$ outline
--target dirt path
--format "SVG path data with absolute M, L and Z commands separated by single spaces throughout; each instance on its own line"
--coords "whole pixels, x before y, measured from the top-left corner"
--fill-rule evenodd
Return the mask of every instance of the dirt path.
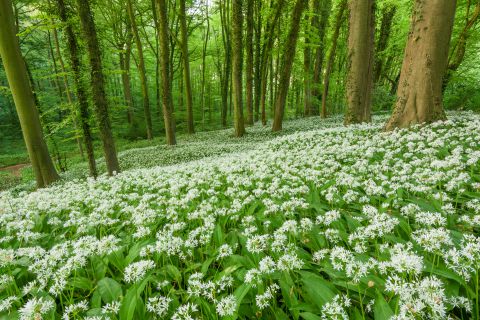
M 0 171 L 6 171 L 17 177 L 20 177 L 21 175 L 20 169 L 30 166 L 29 162 L 25 164 L 19 164 L 11 166 L 4 167 L 0 167 Z

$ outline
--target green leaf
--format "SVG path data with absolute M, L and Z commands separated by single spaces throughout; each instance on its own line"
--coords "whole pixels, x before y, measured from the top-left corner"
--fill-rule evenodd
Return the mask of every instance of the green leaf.
M 97 287 L 98 292 L 99 292 L 102 299 L 105 303 L 110 303 L 113 301 L 117 300 L 122 294 L 122 288 L 120 284 L 116 281 L 110 278 L 106 277 L 104 278 L 98 282 Z
M 308 320 L 319 320 L 323 319 L 319 316 L 309 312 L 302 312 L 304 313 L 300 313 L 300 315 L 303 319 Z
M 90 279 L 83 277 L 79 276 L 75 276 L 77 277 L 70 279 L 69 284 L 74 288 L 86 290 L 91 290 L 92 288 L 92 282 Z
M 389 304 L 385 300 L 383 295 L 379 292 L 378 291 L 374 304 L 374 319 L 377 320 L 387 320 L 394 316 L 394 313 Z
M 334 286 L 321 277 L 317 275 L 310 272 L 302 271 L 300 272 L 305 292 L 309 299 L 321 310 L 322 306 L 326 303 L 330 301 L 334 298 L 336 294 L 336 290 Z
M 235 290 L 234 295 L 235 296 L 237 301 L 237 305 L 240 306 L 244 298 L 247 294 L 251 288 L 251 285 L 244 283 Z
M 134 285 L 128 289 L 124 298 L 121 305 L 120 310 L 119 317 L 120 315 L 120 320 L 133 320 L 137 306 L 139 300 L 141 300 L 141 296 L 140 296 L 144 289 L 150 278 L 148 277 L 138 283 Z

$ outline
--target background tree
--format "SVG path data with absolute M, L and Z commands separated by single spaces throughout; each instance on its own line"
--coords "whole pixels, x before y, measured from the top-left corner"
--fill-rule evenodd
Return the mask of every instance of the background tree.
M 243 0 L 233 0 L 232 7 L 232 84 L 233 94 L 234 116 L 235 137 L 242 137 L 245 133 L 243 110 L 242 70 L 243 58 L 243 36 L 242 32 L 243 22 Z
M 170 56 L 168 28 L 167 11 L 165 0 L 156 0 L 156 5 L 158 20 L 158 31 L 160 54 L 162 90 L 163 113 L 167 144 L 170 145 L 175 145 L 176 141 L 173 110 L 171 87 L 170 68 Z
M 138 29 L 135 16 L 135 11 L 131 0 L 127 0 L 126 5 L 129 18 L 129 24 L 131 28 L 133 36 L 135 42 L 138 55 L 138 67 L 140 76 L 140 80 L 142 91 L 142 98 L 143 102 L 145 119 L 146 125 L 147 139 L 153 139 L 152 119 L 151 118 L 150 103 L 148 85 L 145 63 L 144 58 L 143 48 Z
M 190 135 L 194 133 L 193 107 L 192 88 L 190 74 L 190 66 L 188 44 L 188 34 L 186 18 L 186 11 L 185 0 L 180 0 L 180 6 L 179 15 L 181 35 L 181 44 L 182 58 L 184 78 L 184 83 L 186 96 L 187 118 L 187 131 Z
M 285 108 L 285 106 L 290 80 L 291 72 L 298 38 L 301 16 L 308 2 L 307 0 L 297 0 L 294 9 L 292 17 L 291 26 L 285 46 L 284 60 L 282 64 L 282 69 L 283 71 L 280 76 L 279 86 L 279 90 L 277 93 L 275 103 L 275 113 L 272 128 L 273 131 L 278 131 L 282 129 L 282 125 Z

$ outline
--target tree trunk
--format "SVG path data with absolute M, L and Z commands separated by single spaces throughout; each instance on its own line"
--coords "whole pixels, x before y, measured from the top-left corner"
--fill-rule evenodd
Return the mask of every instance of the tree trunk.
M 84 154 L 83 147 L 80 134 L 78 131 L 78 117 L 74 109 L 72 95 L 69 87 L 69 83 L 67 75 L 66 70 L 65 64 L 61 53 L 57 29 L 55 27 L 53 30 L 54 40 L 56 51 L 60 64 L 63 75 L 63 81 L 68 103 L 69 103 L 71 110 L 73 114 L 73 120 L 72 120 L 75 130 L 76 140 L 79 150 L 82 159 L 84 159 Z
M 242 72 L 243 58 L 243 28 L 243 14 L 242 10 L 243 4 L 243 0 L 233 0 L 232 7 L 232 83 L 233 95 L 234 117 L 235 137 L 242 137 L 245 133 L 243 110 Z
M 389 130 L 406 127 L 416 124 L 429 123 L 446 118 L 442 103 L 442 80 L 447 66 L 450 42 L 456 7 L 456 0 L 445 1 L 441 0 L 424 1 L 418 0 L 415 4 L 412 22 L 404 57 L 397 95 L 397 99 L 392 116 L 387 123 L 385 129 Z
M 311 33 L 310 27 L 311 21 L 310 15 L 306 15 L 305 20 L 304 45 L 304 52 L 303 50 L 304 59 L 304 113 L 303 111 L 304 116 L 311 116 L 313 113 L 312 107 L 311 90 L 311 52 L 310 31 Z
M 247 26 L 246 39 L 246 99 L 247 121 L 247 125 L 253 125 L 254 120 L 253 111 L 253 69 L 254 65 L 253 54 L 254 49 L 253 44 L 254 19 L 253 15 L 254 5 L 254 0 L 247 0 L 247 9 L 246 22 Z
M 375 18 L 375 0 L 350 0 L 349 5 L 350 12 L 348 46 L 348 65 L 346 93 L 347 93 L 347 109 L 344 121 L 346 125 L 371 121 L 371 96 L 373 85 L 374 44 Z
M 170 60 L 169 37 L 167 11 L 165 0 L 156 0 L 156 5 L 159 29 L 158 32 L 159 40 L 160 58 L 161 68 L 163 113 L 167 144 L 170 145 L 176 145 L 175 127 L 174 123 L 175 121 L 173 112 L 172 95 L 171 89 L 170 66 Z
M 92 135 L 89 122 L 88 97 L 83 83 L 81 71 L 81 61 L 79 57 L 77 40 L 71 24 L 70 23 L 70 15 L 66 8 L 64 0 L 57 0 L 58 11 L 60 19 L 65 26 L 65 31 L 67 42 L 67 46 L 69 53 L 70 62 L 73 73 L 76 93 L 79 106 L 81 124 L 83 137 L 86 149 L 90 175 L 96 178 L 97 174 Z
M 312 25 L 316 28 L 319 39 L 319 43 L 315 53 L 315 62 L 312 83 L 312 97 L 314 101 L 317 106 L 314 110 L 315 115 L 319 113 L 318 105 L 321 100 L 321 81 L 322 69 L 325 57 L 325 38 L 329 16 L 330 16 L 332 4 L 332 0 L 324 0 L 320 5 L 320 0 L 314 0 L 314 12 L 317 14 L 314 16 Z
M 254 110 L 254 121 L 257 122 L 260 117 L 260 106 L 261 84 L 261 55 L 262 20 L 262 16 L 261 12 L 262 8 L 262 0 L 257 0 L 255 7 L 256 22 L 255 37 L 255 63 L 254 86 Z
M 179 13 L 181 36 L 181 46 L 183 67 L 183 71 L 185 90 L 186 95 L 187 127 L 187 133 L 192 134 L 194 133 L 193 106 L 192 89 L 190 74 L 190 67 L 188 47 L 188 33 L 186 21 L 186 15 L 185 0 L 180 0 L 180 9 Z
M 103 147 L 108 174 L 111 175 L 120 171 L 119 163 L 117 157 L 115 145 L 111 129 L 111 125 L 108 112 L 108 102 L 105 91 L 105 81 L 102 66 L 101 53 L 96 33 L 94 21 L 88 0 L 77 0 L 80 22 L 88 49 L 91 71 L 91 84 L 96 115 L 101 138 L 103 143 Z
M 227 125 L 227 117 L 228 107 L 229 91 L 231 71 L 231 65 L 232 61 L 231 56 L 230 26 L 229 11 L 229 0 L 225 0 L 219 2 L 220 15 L 222 28 L 222 38 L 225 52 L 224 57 L 224 61 L 223 80 L 221 86 L 221 93 L 222 103 L 221 112 L 222 126 L 225 128 Z
M 261 115 L 262 125 L 267 125 L 266 106 L 267 87 L 268 79 L 268 70 L 269 66 L 272 66 L 272 60 L 271 53 L 275 38 L 275 28 L 280 17 L 283 8 L 286 0 L 279 0 L 275 9 L 271 17 L 266 21 L 270 21 L 269 22 L 266 29 L 264 33 L 264 38 L 262 51 L 261 55 L 260 70 L 260 101 Z M 272 70 L 270 70 L 270 77 L 274 76 Z M 274 90 L 270 89 L 270 94 L 272 94 Z M 270 84 L 273 84 L 273 81 L 270 81 Z
M 321 117 L 326 119 L 327 115 L 327 100 L 329 91 L 330 77 L 332 72 L 336 54 L 338 39 L 340 34 L 340 30 L 344 20 L 345 13 L 347 6 L 347 0 L 341 0 L 343 1 L 339 4 L 339 8 L 335 20 L 335 27 L 334 32 L 332 38 L 332 42 L 328 57 L 325 73 L 324 80 L 322 99 Z
M 151 140 L 153 137 L 152 121 L 151 116 L 149 96 L 148 89 L 148 85 L 146 73 L 146 69 L 144 59 L 143 49 L 137 26 L 136 22 L 134 9 L 131 0 L 127 0 L 126 2 L 129 19 L 132 32 L 136 46 L 137 51 L 139 60 L 138 62 L 138 66 L 142 91 L 142 95 L 147 135 L 147 139 Z
M 387 5 L 382 11 L 382 18 L 381 25 L 379 33 L 380 33 L 377 43 L 376 48 L 375 64 L 374 71 L 374 83 L 377 83 L 382 75 L 383 67 L 383 60 L 381 54 L 386 50 L 390 36 L 394 17 L 397 9 L 395 5 Z
M 120 62 L 120 66 L 122 70 L 122 83 L 123 89 L 124 101 L 127 107 L 127 120 L 130 125 L 134 125 L 134 119 L 133 100 L 131 92 L 130 73 L 130 66 L 132 43 L 132 34 L 129 30 L 128 33 L 126 43 L 125 52 L 121 47 L 119 55 Z
M 274 111 L 275 109 L 274 119 L 272 127 L 272 131 L 281 131 L 286 99 L 290 82 L 290 78 L 293 65 L 297 42 L 302 14 L 308 2 L 307 0 L 297 0 L 292 17 L 291 26 L 286 42 L 284 50 L 284 60 L 282 64 L 282 71 L 280 75 L 279 85 L 276 97 Z
M 480 0 L 476 3 L 474 12 L 470 17 L 469 15 L 471 2 L 470 4 L 470 0 L 468 3 L 466 23 L 460 35 L 452 53 L 454 54 L 449 60 L 448 66 L 443 80 L 442 87 L 442 92 L 444 92 L 453 73 L 457 71 L 464 59 L 467 45 L 467 41 L 470 35 L 470 32 L 480 18 Z
M 43 136 L 39 115 L 34 99 L 25 64 L 20 49 L 15 26 L 11 0 L 5 0 L 0 2 L 0 21 L 2 21 L 2 26 L 0 29 L 0 56 L 2 60 L 14 101 L 22 129 L 24 139 L 36 179 L 37 185 L 40 189 L 60 179 L 55 169 Z
M 206 72 L 206 64 L 207 48 L 209 40 L 210 34 L 210 26 L 209 7 L 208 2 L 205 2 L 205 10 L 206 30 L 204 35 L 204 39 L 202 53 L 202 60 L 201 91 L 201 99 L 202 121 L 202 125 L 205 129 L 205 94 Z M 209 111 L 210 113 L 210 108 Z

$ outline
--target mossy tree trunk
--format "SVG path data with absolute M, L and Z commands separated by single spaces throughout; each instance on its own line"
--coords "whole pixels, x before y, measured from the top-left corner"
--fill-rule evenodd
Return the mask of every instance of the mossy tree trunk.
M 102 64 L 101 53 L 98 40 L 93 17 L 91 10 L 89 1 L 85 0 L 77 0 L 77 7 L 81 25 L 87 46 L 90 63 L 91 73 L 91 84 L 96 116 L 103 145 L 103 149 L 108 173 L 110 175 L 120 171 L 119 163 L 117 158 L 116 149 L 111 127 L 108 111 L 108 102 L 105 90 L 105 82 Z
M 83 139 L 85 144 L 90 174 L 91 176 L 96 177 L 97 175 L 97 171 L 94 152 L 92 135 L 90 127 L 90 117 L 88 107 L 88 96 L 82 79 L 81 68 L 81 62 L 78 51 L 79 51 L 77 40 L 70 21 L 70 14 L 67 8 L 64 0 L 57 0 L 57 7 L 59 16 L 61 21 L 65 27 L 64 31 L 66 36 L 67 44 L 67 48 L 69 53 L 70 65 L 71 65 L 80 114 L 80 120 L 82 129 Z
M 347 108 L 344 121 L 346 125 L 371 121 L 371 97 L 373 86 L 374 45 L 375 17 L 375 0 L 349 0 L 349 6 L 350 15 L 349 22 L 348 53 L 348 64 L 346 94 L 347 92 Z
M 10 0 L 2 0 L 0 3 L 0 21 L 2 21 L 2 25 L 0 29 L 0 53 L 8 81 L 12 94 L 21 126 L 24 139 L 36 179 L 37 185 L 40 189 L 60 179 L 55 169 L 45 141 L 43 135 L 38 111 L 36 106 L 25 63 L 20 50 L 19 43 L 16 33 L 12 4 Z
M 392 116 L 387 123 L 385 129 L 390 130 L 407 127 L 416 124 L 429 123 L 447 118 L 443 109 L 442 96 L 442 80 L 447 67 L 450 42 L 456 9 L 456 0 L 416 0 L 414 8 L 413 17 L 406 47 L 397 93 L 397 98 Z

